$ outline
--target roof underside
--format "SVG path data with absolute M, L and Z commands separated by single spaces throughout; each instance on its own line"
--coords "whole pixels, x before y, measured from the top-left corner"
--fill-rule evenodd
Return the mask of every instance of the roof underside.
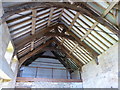
M 49 50 L 65 64 L 65 63 L 70 67 L 68 68 L 77 69 L 88 63 L 92 60 L 94 60 L 97 56 L 101 54 L 118 41 L 117 31 L 113 31 L 112 26 L 113 27 L 117 30 L 119 30 L 119 28 L 117 24 L 116 14 L 114 13 L 117 13 L 115 6 L 116 6 L 117 2 L 112 2 L 111 4 L 108 0 L 108 2 L 93 2 L 81 3 L 68 4 L 71 5 L 76 6 L 81 8 L 81 7 L 87 11 L 88 8 L 90 9 L 88 11 L 93 10 L 95 14 L 99 15 L 99 17 L 106 21 L 104 24 L 98 21 L 94 18 L 92 18 L 94 15 L 92 17 L 87 14 L 84 14 L 83 12 L 75 10 L 74 8 L 68 8 L 60 6 L 56 7 L 57 6 L 45 7 L 39 7 L 25 10 L 18 12 L 16 12 L 5 19 L 8 25 L 13 43 L 15 47 L 15 53 L 18 57 L 21 63 L 22 63 L 27 60 L 32 60 L 34 55 L 36 55 L 36 57 L 43 52 Z M 6 16 L 10 13 L 7 8 L 15 7 L 16 6 L 11 6 L 7 7 L 5 6 L 9 3 L 3 3 L 3 7 L 5 8 L 7 14 L 6 13 L 3 17 L 3 21 L 5 16 Z M 112 27 L 108 25 L 105 24 L 109 22 Z M 66 5 L 69 3 L 61 3 Z

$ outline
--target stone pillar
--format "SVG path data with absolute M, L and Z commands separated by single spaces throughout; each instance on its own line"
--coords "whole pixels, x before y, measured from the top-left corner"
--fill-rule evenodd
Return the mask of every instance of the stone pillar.
M 14 74 L 13 73 L 11 68 L 10 67 L 10 66 L 6 60 L 4 56 L 5 56 L 6 50 L 7 47 L 10 40 L 10 36 L 8 27 L 7 26 L 6 22 L 5 22 L 1 24 L 0 27 L 0 58 L 1 56 L 0 61 L 0 78 L 5 79 L 12 79 Z M 2 16 L 4 12 L 3 13 L 2 3 L 0 0 L 0 18 L 1 20 L 1 16 Z

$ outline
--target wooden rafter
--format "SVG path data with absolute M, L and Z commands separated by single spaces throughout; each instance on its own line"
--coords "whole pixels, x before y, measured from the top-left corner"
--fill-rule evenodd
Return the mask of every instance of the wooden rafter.
M 38 52 L 40 52 L 40 50 L 43 50 L 41 49 L 47 46 L 54 41 L 53 39 L 46 42 L 46 43 L 41 46 L 40 46 L 34 50 L 30 52 L 26 55 L 20 58 L 19 60 L 20 64 L 19 62 L 19 67 L 29 58 L 34 55 Z
M 63 7 L 59 16 L 59 20 L 60 20 L 62 15 L 64 11 L 64 9 Z
M 80 14 L 81 13 L 77 12 L 71 23 L 69 27 L 68 26 L 69 30 L 70 30 L 76 21 Z M 77 48 L 78 44 L 76 44 L 69 53 L 70 54 Z
M 80 14 L 79 13 L 78 11 L 70 24 L 69 28 L 68 26 L 69 30 L 70 30 L 74 24 Z M 64 37 L 61 43 L 62 44 L 63 44 L 65 40 Z
M 28 59 L 21 65 L 23 65 L 27 66 L 37 59 L 37 58 L 45 53 L 46 52 L 41 52 L 37 54 L 33 56 L 32 56 Z
M 31 33 L 32 35 L 35 34 L 35 30 L 36 18 L 37 11 L 36 10 L 32 10 L 32 29 Z
M 36 10 L 32 10 L 32 29 L 31 34 L 34 35 L 35 33 L 36 20 L 36 16 L 37 12 Z M 31 52 L 34 48 L 34 39 L 31 43 Z
M 101 17 L 105 17 L 110 11 L 117 3 L 118 2 L 111 2 L 110 6 L 108 6 L 108 7 L 103 13 L 101 16 Z M 93 30 L 88 30 L 86 34 L 81 38 L 81 41 L 83 41 L 92 31 Z M 99 23 L 100 22 L 95 22 L 91 27 L 90 29 L 94 29 Z
M 51 8 L 49 15 L 48 22 L 47 26 L 49 26 L 51 21 L 54 10 L 54 8 Z
M 66 48 L 62 45 L 61 44 L 58 40 L 55 39 L 56 45 L 57 43 L 60 48 L 61 46 L 61 48 L 68 56 L 69 57 L 81 68 L 83 65 L 83 63 L 79 61 L 76 57 L 71 54 L 68 53 L 70 52 L 66 49 L 68 48 Z
M 73 37 L 74 37 L 77 42 L 74 42 L 77 44 L 78 42 L 79 45 L 84 47 L 89 53 L 92 58 L 95 59 L 99 54 L 96 52 L 85 43 L 81 41 L 79 37 L 78 37 L 71 31 L 64 25 L 62 24 L 58 25 L 64 27 L 64 30 L 65 28 L 67 32 Z
M 75 23 L 77 19 L 80 14 L 81 13 L 77 12 L 70 25 L 68 28 L 71 29 L 74 24 Z
M 78 44 L 75 44 L 75 45 L 69 53 L 70 55 L 78 46 Z

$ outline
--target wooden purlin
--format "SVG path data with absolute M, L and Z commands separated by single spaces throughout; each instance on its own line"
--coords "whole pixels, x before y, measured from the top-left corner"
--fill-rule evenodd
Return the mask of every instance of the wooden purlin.
M 28 78 L 24 77 L 17 77 L 17 80 L 15 81 L 20 82 L 33 82 L 38 81 L 42 82 L 40 81 L 47 82 L 82 82 L 82 80 L 78 79 L 54 79 L 40 78 L 32 78 L 28 77 L 30 78 L 26 77 Z

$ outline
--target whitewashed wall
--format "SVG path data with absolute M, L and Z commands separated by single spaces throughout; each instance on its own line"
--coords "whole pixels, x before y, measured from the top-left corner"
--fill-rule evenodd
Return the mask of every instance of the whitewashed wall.
M 95 61 L 91 61 L 91 62 L 84 66 L 83 67 L 82 75 L 83 83 L 83 87 L 86 88 L 118 88 L 118 43 L 117 43 L 114 45 L 105 52 L 98 57 L 99 63 L 99 65 L 96 65 Z
M 71 78 L 74 79 L 81 79 L 80 71 L 78 70 L 75 71 L 71 73 Z

